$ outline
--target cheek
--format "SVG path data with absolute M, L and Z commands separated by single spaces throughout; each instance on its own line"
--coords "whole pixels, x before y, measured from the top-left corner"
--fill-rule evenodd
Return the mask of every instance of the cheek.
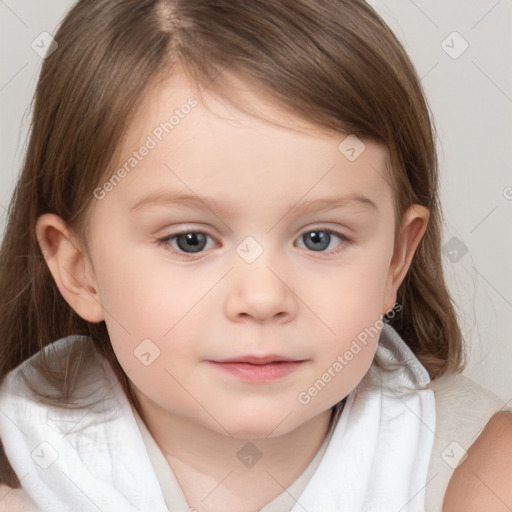
M 347 264 L 328 271 L 318 272 L 315 279 L 308 280 L 309 283 L 315 283 L 314 293 L 309 292 L 309 296 L 315 299 L 315 309 L 328 327 L 337 333 L 346 332 L 354 334 L 354 330 L 363 329 L 374 323 L 382 312 L 382 302 L 386 286 L 389 264 L 384 254 L 376 248 L 370 248 L 356 254 Z M 307 285 L 304 285 L 301 293 L 307 298 Z
M 194 370 L 189 366 L 200 357 L 202 337 L 198 335 L 199 326 L 206 324 L 208 319 L 204 317 L 205 311 L 214 311 L 214 305 L 208 292 L 218 279 L 210 270 L 201 273 L 189 266 L 172 264 L 163 256 L 155 259 L 155 249 L 133 247 L 128 251 L 129 257 L 123 257 L 113 244 L 102 251 L 99 279 L 101 286 L 101 299 L 105 312 L 105 320 L 112 346 L 121 365 L 130 378 L 138 385 L 138 379 L 142 377 L 141 386 L 151 389 L 153 379 L 155 387 L 160 388 L 162 379 L 166 382 L 171 378 L 166 369 L 180 380 Z M 144 366 L 144 362 L 152 362 L 148 368 Z
M 330 382 L 325 386 L 326 394 L 322 393 L 324 399 L 334 402 L 351 391 L 359 383 L 372 363 L 378 343 L 381 327 L 382 300 L 385 288 L 388 265 L 386 261 L 386 255 L 374 248 L 356 258 L 344 267 L 332 272 L 317 280 L 314 294 L 315 300 L 311 307 L 322 321 L 318 323 L 319 334 L 317 338 L 318 343 L 316 351 L 318 362 L 316 366 L 317 378 L 323 383 Z M 305 286 L 301 293 L 306 294 Z
M 129 257 L 122 257 L 106 247 L 101 256 L 100 274 L 99 275 L 101 302 L 106 311 L 106 315 L 111 317 L 110 323 L 117 321 L 128 331 L 142 337 L 161 337 L 171 329 L 192 307 L 205 292 L 205 288 L 193 273 L 185 267 L 170 263 L 165 257 L 155 258 L 155 248 L 143 249 L 131 248 Z

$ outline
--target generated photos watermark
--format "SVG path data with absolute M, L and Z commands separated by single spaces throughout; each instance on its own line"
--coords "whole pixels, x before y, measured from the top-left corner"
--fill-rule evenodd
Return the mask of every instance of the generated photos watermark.
M 368 341 L 378 337 L 384 324 L 383 318 L 377 320 L 372 326 L 366 328 L 358 334 L 356 338 L 352 340 L 350 348 L 341 355 L 338 355 L 336 359 L 314 383 L 307 389 L 300 392 L 297 396 L 299 403 L 303 405 L 307 405 L 346 367 L 363 348 L 361 345 L 366 346 Z M 396 303 L 394 307 L 385 315 L 389 320 L 393 319 L 402 309 L 402 304 Z
M 133 169 L 137 167 L 142 160 L 169 134 L 189 115 L 198 104 L 196 97 L 189 97 L 186 103 L 175 109 L 169 119 L 160 123 L 152 131 L 146 138 L 144 143 L 120 166 L 102 186 L 94 189 L 93 194 L 96 199 L 100 200 L 104 199 L 108 192 L 112 191 Z

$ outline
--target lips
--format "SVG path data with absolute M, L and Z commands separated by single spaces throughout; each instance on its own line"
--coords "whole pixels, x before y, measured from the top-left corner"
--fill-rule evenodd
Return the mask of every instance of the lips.
M 270 354 L 271 355 L 261 356 L 248 355 L 213 361 L 209 361 L 212 365 L 231 377 L 235 377 L 240 380 L 253 383 L 263 383 L 282 379 L 302 366 L 307 361 L 290 358 L 285 356 Z
M 236 357 L 218 360 L 212 361 L 219 363 L 247 363 L 257 365 L 261 365 L 278 362 L 282 362 L 299 361 L 299 360 L 295 358 L 290 358 L 285 356 L 279 355 L 271 354 L 265 356 L 247 355 Z

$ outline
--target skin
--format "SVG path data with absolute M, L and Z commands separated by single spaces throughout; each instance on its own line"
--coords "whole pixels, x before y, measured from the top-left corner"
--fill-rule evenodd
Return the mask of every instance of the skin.
M 288 487 L 308 465 L 326 436 L 331 407 L 352 391 L 366 374 L 376 352 L 378 337 L 371 338 L 325 388 L 304 405 L 297 396 L 308 390 L 366 328 L 373 326 L 396 303 L 396 294 L 427 225 L 428 211 L 416 204 L 406 212 L 402 243 L 394 245 L 393 191 L 386 176 L 387 149 L 366 139 L 364 152 L 351 162 L 337 148 L 347 135 L 319 129 L 278 109 L 255 90 L 245 89 L 244 96 L 263 113 L 286 127 L 253 118 L 212 97 L 199 103 L 127 176 L 101 199 L 94 199 L 88 226 L 88 248 L 56 214 L 43 214 L 37 222 L 37 235 L 50 270 L 64 298 L 82 318 L 92 322 L 105 320 L 116 356 L 128 376 L 141 408 L 141 415 L 172 468 L 190 505 L 202 512 L 224 510 L 228 502 L 232 511 L 258 510 Z M 122 165 L 164 119 L 198 92 L 180 73 L 154 86 L 143 102 L 123 144 L 118 166 Z M 273 353 L 306 361 L 294 373 L 273 382 L 247 383 L 214 367 L 209 361 L 248 354 L 263 355 Z M 129 212 L 142 196 L 154 192 L 189 193 L 203 198 L 203 209 L 160 203 Z M 375 203 L 375 208 L 354 201 L 324 212 L 299 213 L 296 207 L 306 201 L 350 194 L 363 195 Z M 157 239 L 180 232 L 208 234 L 202 253 L 191 253 L 183 237 L 158 243 Z M 253 468 L 244 467 L 235 455 L 250 440 L 263 456 Z M 328 247 L 315 250 L 307 233 L 333 228 L 350 241 L 332 235 Z M 147 338 L 161 353 L 149 366 L 143 365 L 133 352 Z M 263 251 L 251 264 L 243 259 L 236 249 L 255 248 L 241 243 L 250 235 Z M 215 198 L 224 209 L 217 211 L 206 197 Z
M 468 458 L 454 471 L 445 494 L 443 505 L 443 512 L 455 512 L 461 510 L 468 512 L 490 511 L 495 512 L 509 512 L 512 508 L 512 488 L 510 484 L 512 477 L 512 410 L 499 411 L 491 418 L 482 432 L 477 439 L 467 451 Z

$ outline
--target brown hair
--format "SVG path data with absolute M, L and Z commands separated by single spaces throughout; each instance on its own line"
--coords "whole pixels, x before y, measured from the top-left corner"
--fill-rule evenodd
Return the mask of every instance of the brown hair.
M 444 281 L 440 248 L 441 213 L 438 198 L 438 171 L 432 123 L 418 76 L 399 41 L 372 8 L 361 0 L 81 0 L 67 14 L 55 36 L 59 48 L 45 59 L 36 90 L 29 146 L 8 212 L 8 222 L 0 252 L 0 381 L 12 369 L 54 340 L 73 333 L 91 337 L 99 352 L 106 357 L 128 390 L 127 380 L 113 353 L 104 321 L 93 325 L 78 316 L 62 297 L 43 258 L 34 229 L 39 215 L 49 212 L 59 215 L 86 241 L 87 212 L 95 200 L 92 193 L 115 163 L 119 146 L 144 91 L 159 77 L 168 76 L 178 64 L 195 83 L 235 104 L 228 72 L 264 90 L 279 106 L 321 127 L 382 142 L 389 148 L 391 178 L 396 191 L 395 201 L 397 230 L 406 208 L 417 202 L 430 210 L 429 225 L 397 295 L 403 311 L 388 320 L 420 360 L 432 378 L 463 370 L 463 342 L 454 307 Z M 78 367 L 87 363 L 88 354 L 79 352 L 58 372 L 47 369 L 46 374 L 60 383 L 62 403 L 74 387 Z M 1 452 L 0 480 L 17 487 L 18 481 Z

